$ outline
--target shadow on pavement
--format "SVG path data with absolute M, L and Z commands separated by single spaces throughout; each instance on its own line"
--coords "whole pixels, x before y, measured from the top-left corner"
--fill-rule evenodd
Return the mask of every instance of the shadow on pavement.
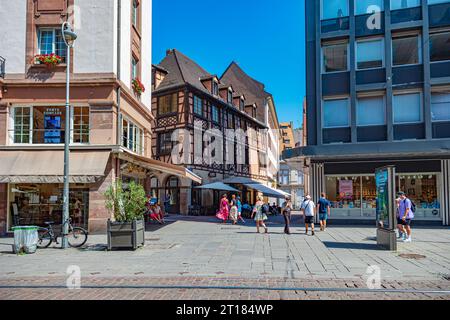
M 382 250 L 377 244 L 361 243 L 357 243 L 339 242 L 335 242 L 323 241 L 323 244 L 329 249 L 350 249 L 371 250 Z

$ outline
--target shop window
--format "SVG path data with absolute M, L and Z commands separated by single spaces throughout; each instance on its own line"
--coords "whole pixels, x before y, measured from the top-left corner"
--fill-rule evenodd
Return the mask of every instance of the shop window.
M 143 141 L 144 143 L 144 135 L 143 130 L 136 125 L 128 119 L 123 119 L 122 126 L 122 146 L 138 154 L 142 155 L 144 152 Z
M 386 125 L 386 111 L 384 97 L 369 97 L 365 98 L 357 98 L 357 125 L 359 126 Z
M 323 101 L 323 127 L 327 128 L 350 127 L 350 112 L 349 99 L 337 99 L 335 100 L 327 100 Z
M 397 175 L 397 191 L 404 191 L 407 195 L 416 205 L 415 219 L 436 220 L 440 220 L 440 205 L 439 196 L 438 179 L 437 174 L 431 173 L 419 173 L 415 174 L 401 174 Z
M 434 62 L 435 61 L 445 61 L 450 60 L 450 32 L 440 33 L 430 34 L 430 61 Z
M 432 121 L 450 121 L 450 93 L 432 93 L 431 99 L 431 103 Z
M 404 9 L 408 8 L 417 7 L 421 5 L 421 1 L 419 0 L 390 0 L 390 9 L 393 10 Z
M 158 199 L 159 197 L 159 190 L 160 186 L 159 181 L 157 177 L 151 177 L 150 180 L 150 197 Z
M 340 217 L 356 217 L 361 216 L 361 177 L 357 176 L 348 176 L 344 177 L 328 176 L 326 179 L 326 192 L 331 204 L 333 216 Z
M 395 66 L 402 65 L 406 65 L 417 64 L 421 63 L 420 46 L 420 37 L 417 35 L 412 36 L 393 38 L 392 41 L 393 65 Z
M 63 186 L 60 184 L 10 184 L 9 189 L 11 197 L 9 198 L 10 216 L 10 227 L 21 225 L 28 225 L 45 226 L 45 221 L 55 221 L 57 225 L 62 221 L 63 201 Z M 89 213 L 89 189 L 82 186 L 71 186 L 69 198 L 70 199 L 69 208 L 69 214 L 74 225 L 80 226 L 87 228 Z
M 166 132 L 168 133 L 163 133 L 159 134 L 158 142 L 159 150 L 159 154 L 162 155 L 166 155 L 171 153 L 172 149 L 172 132 Z
M 369 40 L 357 41 L 356 45 L 357 67 L 358 70 L 376 68 L 380 68 L 384 66 L 384 44 L 383 39 L 376 39 L 374 40 Z
M 203 100 L 200 98 L 196 96 L 194 96 L 193 104 L 193 110 L 196 115 L 203 116 Z
M 61 57 L 63 63 L 65 61 L 67 53 L 67 47 L 62 36 L 62 32 L 60 27 L 58 28 L 38 28 L 38 53 L 42 55 L 47 54 L 55 54 Z
M 176 113 L 178 110 L 178 97 L 177 93 L 176 93 L 164 96 L 158 98 L 158 115 L 164 115 L 172 113 Z
M 384 10 L 384 0 L 354 0 L 355 4 L 355 15 L 361 15 L 371 13 L 373 13 L 374 10 L 378 12 Z M 376 7 L 376 9 L 373 8 Z
M 324 20 L 339 18 L 349 16 L 349 0 L 321 0 L 321 19 Z
M 323 59 L 322 72 L 325 73 L 333 72 L 348 71 L 348 44 L 347 43 L 343 44 L 326 45 L 322 47 Z
M 421 100 L 421 93 L 411 93 L 409 94 L 395 94 L 393 97 L 394 124 L 417 123 L 422 122 L 423 116 Z

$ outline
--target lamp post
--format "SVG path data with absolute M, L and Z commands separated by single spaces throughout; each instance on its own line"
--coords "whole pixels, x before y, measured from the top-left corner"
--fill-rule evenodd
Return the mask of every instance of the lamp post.
M 70 107 L 70 69 L 71 59 L 70 50 L 73 46 L 74 41 L 76 40 L 77 36 L 73 31 L 69 23 L 65 21 L 62 25 L 62 35 L 67 48 L 66 61 L 67 66 L 66 71 L 66 93 L 65 116 L 66 116 L 65 123 L 64 157 L 64 179 L 63 202 L 63 213 L 62 222 L 63 226 L 62 233 L 62 249 L 68 248 L 68 241 L 67 236 L 69 229 L 68 221 L 70 216 L 69 213 L 69 161 L 70 151 L 69 149 L 71 132 L 70 131 L 70 120 L 71 116 Z

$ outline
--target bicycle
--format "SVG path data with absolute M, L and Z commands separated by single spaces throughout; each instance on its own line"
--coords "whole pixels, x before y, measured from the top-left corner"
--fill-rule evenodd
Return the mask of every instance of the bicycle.
M 53 226 L 56 222 L 50 221 L 44 223 L 49 227 L 45 228 L 42 227 L 38 229 L 38 242 L 37 246 L 41 249 L 48 248 L 54 241 L 59 245 L 58 238 L 62 236 L 62 232 L 58 234 L 54 232 Z M 70 247 L 74 248 L 78 248 L 82 246 L 86 243 L 88 236 L 88 232 L 84 229 L 80 227 L 74 227 L 71 222 L 71 218 L 64 222 L 69 224 L 69 231 L 67 235 L 68 242 Z

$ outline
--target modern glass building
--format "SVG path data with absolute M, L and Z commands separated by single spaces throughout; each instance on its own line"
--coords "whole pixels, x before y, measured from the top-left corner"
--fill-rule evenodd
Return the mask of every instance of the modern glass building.
M 284 158 L 309 157 L 311 169 L 310 193 L 317 199 L 321 191 L 326 191 L 333 204 L 332 218 L 344 221 L 374 221 L 376 193 L 374 173 L 376 168 L 386 165 L 395 165 L 397 174 L 397 189 L 405 191 L 417 206 L 416 221 L 448 225 L 450 218 L 450 0 L 310 0 L 306 2 L 307 98 L 307 146 L 285 151 Z

